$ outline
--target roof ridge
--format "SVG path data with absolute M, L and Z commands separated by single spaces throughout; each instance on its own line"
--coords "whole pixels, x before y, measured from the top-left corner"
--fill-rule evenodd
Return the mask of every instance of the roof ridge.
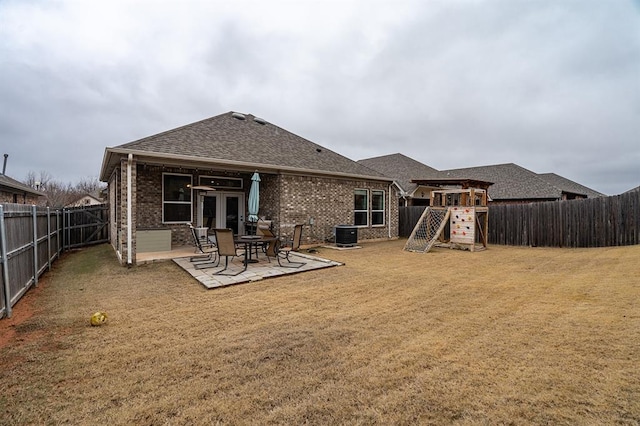
M 162 157 L 166 156 L 189 157 L 223 164 L 228 161 L 259 165 L 286 170 L 314 171 L 331 174 L 335 173 L 361 177 L 365 176 L 375 179 L 389 179 L 386 175 L 357 162 L 346 156 L 266 120 L 249 113 L 239 113 L 230 111 L 225 113 L 190 123 L 114 147 L 106 149 L 101 178 L 105 178 L 106 169 L 114 166 L 109 152 L 136 151 L 150 155 Z

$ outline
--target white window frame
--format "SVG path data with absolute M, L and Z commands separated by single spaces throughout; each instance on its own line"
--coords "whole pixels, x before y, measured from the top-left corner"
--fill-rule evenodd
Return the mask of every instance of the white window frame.
M 369 214 L 370 210 L 370 193 L 368 189 L 359 188 L 355 188 L 353 193 L 354 197 L 353 220 L 354 226 L 361 227 L 361 228 L 368 227 L 370 222 Z M 355 207 L 355 198 L 357 191 L 364 191 L 366 194 L 366 206 L 364 210 L 357 210 Z M 362 224 L 356 225 L 356 213 L 365 213 L 366 223 Z
M 210 186 L 220 190 L 239 191 L 243 190 L 244 186 L 244 180 L 241 178 L 228 177 L 212 175 L 205 175 L 199 177 L 199 184 L 201 185 Z M 220 185 L 214 184 L 217 179 L 223 180 L 234 181 L 239 182 L 239 186 L 234 186 Z M 213 180 L 215 182 L 210 182 Z
M 166 172 L 162 174 L 162 224 L 174 224 L 193 223 L 193 194 L 191 188 L 193 184 L 193 176 L 190 174 L 172 173 Z M 190 182 L 188 186 L 190 193 L 189 201 L 165 201 L 165 176 L 187 176 L 190 178 Z M 167 204 L 176 205 L 190 205 L 190 215 L 189 220 L 181 221 L 165 221 L 165 207 Z
M 371 190 L 371 196 L 370 209 L 371 217 L 370 222 L 372 227 L 381 227 L 386 226 L 386 217 L 385 210 L 386 198 L 386 194 L 384 190 Z M 373 197 L 375 193 L 381 193 L 382 204 L 382 208 L 374 210 L 373 207 Z M 382 223 L 373 223 L 373 213 L 382 213 Z

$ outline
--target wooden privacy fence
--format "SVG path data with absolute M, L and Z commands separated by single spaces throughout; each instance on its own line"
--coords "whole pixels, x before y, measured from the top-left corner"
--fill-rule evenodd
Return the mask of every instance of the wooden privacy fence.
M 426 208 L 425 206 L 411 206 L 407 207 L 399 207 L 399 237 L 409 237 L 422 214 Z
M 555 247 L 596 247 L 619 246 L 640 244 L 640 191 L 634 191 L 615 196 L 566 201 L 505 205 L 491 205 L 489 212 L 489 242 L 494 244 Z
M 567 247 L 602 247 L 640 244 L 640 191 L 632 191 L 620 195 L 579 200 L 503 205 L 490 205 L 489 209 L 488 244 L 530 246 Z M 425 207 L 400 207 L 399 212 L 399 235 L 406 238 L 410 235 Z
M 0 318 L 11 315 L 12 308 L 28 289 L 38 285 L 38 279 L 46 271 L 50 269 L 52 263 L 64 250 L 108 241 L 108 207 L 104 205 L 68 209 L 52 211 L 48 208 L 17 204 L 0 204 Z
M 91 245 L 109 241 L 109 215 L 108 205 L 102 204 L 92 206 L 73 208 L 67 208 L 62 211 L 63 215 L 63 227 L 64 231 L 63 238 L 63 250 Z

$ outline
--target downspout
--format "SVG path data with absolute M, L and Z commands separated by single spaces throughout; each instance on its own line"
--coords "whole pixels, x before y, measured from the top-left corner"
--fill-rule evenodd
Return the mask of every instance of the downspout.
M 127 167 L 127 264 L 131 266 L 132 262 L 132 199 L 132 184 L 131 180 L 132 174 L 132 170 L 133 154 L 128 154 Z

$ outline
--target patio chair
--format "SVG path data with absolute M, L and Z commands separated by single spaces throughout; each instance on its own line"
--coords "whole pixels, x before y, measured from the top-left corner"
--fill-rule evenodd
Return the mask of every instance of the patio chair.
M 263 237 L 271 238 L 275 237 L 275 235 L 271 230 L 270 228 L 257 228 L 258 230 L 258 234 L 256 235 L 259 235 Z M 270 243 L 269 242 L 265 242 L 261 244 L 261 248 L 264 253 L 267 254 L 267 257 L 270 263 L 269 255 L 267 253 L 268 247 Z M 256 256 L 258 255 L 257 250 L 258 250 L 258 246 L 256 246 Z
M 225 258 L 225 267 L 221 270 L 213 273 L 217 275 L 235 276 L 247 270 L 247 265 L 246 261 L 243 261 L 243 269 L 235 273 L 223 273 L 228 269 L 230 256 L 232 258 L 239 255 L 238 254 L 234 239 L 233 229 L 214 229 L 215 238 L 217 243 L 219 260 L 224 256 Z M 198 265 L 195 266 L 199 269 Z
M 301 262 L 291 261 L 289 257 L 290 253 L 293 252 L 298 251 L 301 243 L 302 229 L 303 225 L 299 224 L 295 225 L 293 238 L 289 244 L 282 246 L 279 239 L 275 240 L 273 244 L 269 244 L 267 248 L 267 256 L 275 257 L 281 267 L 287 267 L 298 268 L 306 264 L 305 262 Z M 282 264 L 281 259 L 285 260 L 287 264 Z
M 267 231 L 272 235 L 273 235 L 271 231 L 272 227 L 272 221 L 268 220 L 260 219 L 257 221 L 256 228 L 256 235 L 268 235 L 264 233 Z
M 190 257 L 190 262 L 207 263 L 213 263 L 217 256 L 217 245 L 206 236 L 202 237 L 197 233 L 196 229 L 193 225 L 189 225 L 195 248 L 196 253 L 200 253 L 198 255 Z

